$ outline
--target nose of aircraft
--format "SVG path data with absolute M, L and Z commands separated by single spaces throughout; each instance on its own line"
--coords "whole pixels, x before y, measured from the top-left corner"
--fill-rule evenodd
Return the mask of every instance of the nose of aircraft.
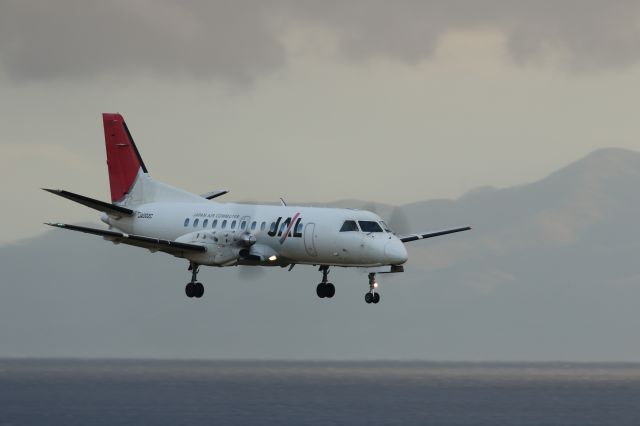
M 403 243 L 399 240 L 392 240 L 386 244 L 384 250 L 386 259 L 389 264 L 397 265 L 405 263 L 407 261 L 408 257 L 407 251 Z

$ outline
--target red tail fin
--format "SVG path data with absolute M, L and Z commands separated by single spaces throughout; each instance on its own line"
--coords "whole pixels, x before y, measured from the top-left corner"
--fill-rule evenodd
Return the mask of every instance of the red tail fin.
M 121 201 L 132 187 L 140 170 L 147 174 L 147 170 L 138 151 L 124 120 L 120 114 L 107 113 L 103 113 L 103 119 L 108 169 L 112 202 Z

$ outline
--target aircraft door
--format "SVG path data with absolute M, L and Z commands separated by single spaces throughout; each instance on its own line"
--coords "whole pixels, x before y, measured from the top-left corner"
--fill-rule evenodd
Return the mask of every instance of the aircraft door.
M 308 255 L 313 257 L 317 256 L 317 251 L 315 247 L 315 223 L 307 223 L 305 227 L 304 236 L 304 241 L 305 249 Z

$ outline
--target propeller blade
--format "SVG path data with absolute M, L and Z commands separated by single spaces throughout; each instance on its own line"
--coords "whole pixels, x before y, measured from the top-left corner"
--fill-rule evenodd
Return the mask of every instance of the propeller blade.
M 394 233 L 399 234 L 407 234 L 411 232 L 411 227 L 408 219 L 402 207 L 397 207 L 393 209 L 393 210 L 386 223 Z
M 238 268 L 238 278 L 244 281 L 254 281 L 258 280 L 262 278 L 265 272 L 262 266 L 255 266 L 239 265 Z

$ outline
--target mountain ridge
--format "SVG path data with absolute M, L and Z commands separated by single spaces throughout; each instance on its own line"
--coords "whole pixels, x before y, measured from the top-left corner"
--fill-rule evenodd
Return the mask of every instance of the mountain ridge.
M 382 302 L 373 309 L 362 300 L 367 287 L 365 274 L 335 267 L 330 274 L 338 295 L 328 303 L 315 297 L 315 286 L 321 277 L 314 268 L 299 266 L 290 271 L 268 267 L 260 279 L 245 281 L 238 274 L 238 268 L 203 268 L 200 277 L 207 287 L 204 298 L 195 303 L 184 296 L 183 286 L 188 281 L 187 262 L 161 253 L 152 255 L 140 249 L 113 245 L 93 236 L 51 230 L 35 238 L 0 247 L 0 343 L 0 356 L 145 357 L 291 359 L 389 359 L 483 361 L 640 361 L 640 317 L 637 313 L 640 300 L 640 228 L 636 223 L 640 213 L 640 153 L 623 150 L 600 150 L 538 181 L 507 189 L 485 190 L 454 200 L 431 200 L 404 206 L 407 219 L 415 231 L 471 224 L 473 231 L 408 244 L 410 257 L 403 274 L 380 277 Z

